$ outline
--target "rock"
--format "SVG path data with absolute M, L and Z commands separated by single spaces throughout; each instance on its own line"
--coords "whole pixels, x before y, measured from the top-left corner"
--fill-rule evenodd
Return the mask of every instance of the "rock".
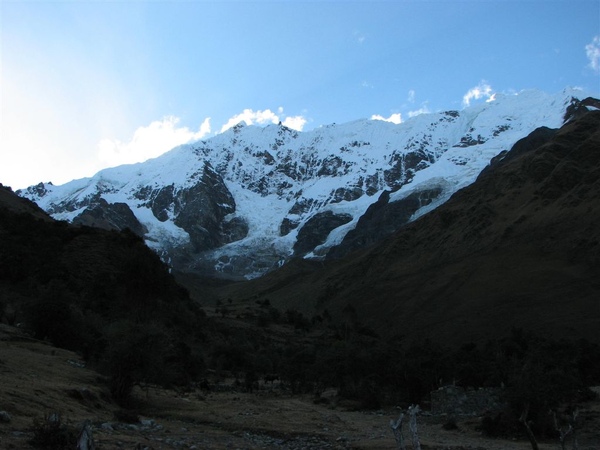
M 93 438 L 91 423 L 88 419 L 82 425 L 81 430 L 77 439 L 77 445 L 76 450 L 94 450 L 95 446 Z
M 565 112 L 564 117 L 564 123 L 566 123 L 581 117 L 589 112 L 589 110 L 600 109 L 600 100 L 590 97 L 588 97 L 583 100 L 579 100 L 573 97 L 572 97 L 571 101 Z
M 0 423 L 10 423 L 11 419 L 11 417 L 9 413 L 5 411 L 0 411 Z
M 420 147 L 418 150 L 402 153 L 398 152 L 393 154 L 391 158 L 391 168 L 383 171 L 384 179 L 387 185 L 392 191 L 396 191 L 406 184 L 410 183 L 417 171 L 425 168 L 435 161 L 434 155 L 427 149 L 429 142 L 424 139 L 413 145 Z
M 343 188 L 338 188 L 334 191 L 333 196 L 331 203 L 339 203 L 343 201 L 350 202 L 356 200 L 361 197 L 364 193 L 362 189 L 358 187 L 341 187 Z
M 340 258 L 354 250 L 376 243 L 396 231 L 403 225 L 407 223 L 415 212 L 422 207 L 428 205 L 442 193 L 442 187 L 435 187 L 414 192 L 402 199 L 394 202 L 389 202 L 390 192 L 385 190 L 376 202 L 371 205 L 359 220 L 355 228 L 347 233 L 342 242 L 328 252 L 327 259 Z
M 88 206 L 84 211 L 74 218 L 72 222 L 79 225 L 91 226 L 111 230 L 122 230 L 127 228 L 142 238 L 147 230 L 137 219 L 127 204 L 123 203 L 108 203 L 105 199 L 98 197 L 95 201 Z
M 211 166 L 207 163 L 200 181 L 193 186 L 177 192 L 172 200 L 173 206 L 174 223 L 189 233 L 193 248 L 197 251 L 212 249 L 229 242 L 243 238 L 247 233 L 247 224 L 244 229 L 245 223 L 239 220 L 234 222 L 230 221 L 224 226 L 226 216 L 235 212 L 236 206 L 233 197 L 225 185 L 222 178 L 213 170 Z
M 352 220 L 352 216 L 348 214 L 335 214 L 330 211 L 326 211 L 314 215 L 299 231 L 296 243 L 294 245 L 294 255 L 304 255 L 325 242 L 330 232 L 336 228 L 349 222 Z
M 85 368 L 86 366 L 84 362 L 70 359 L 66 361 L 68 364 L 74 367 L 81 368 Z

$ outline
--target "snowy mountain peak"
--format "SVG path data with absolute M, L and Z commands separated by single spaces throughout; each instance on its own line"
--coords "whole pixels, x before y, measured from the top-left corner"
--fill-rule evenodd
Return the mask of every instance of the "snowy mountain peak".
M 57 186 L 41 183 L 18 193 L 33 200 L 54 217 L 79 223 L 117 228 L 129 227 L 145 238 L 146 242 L 177 269 L 234 277 L 256 277 L 282 264 L 292 256 L 323 258 L 331 248 L 341 243 L 347 234 L 377 201 L 401 206 L 391 230 L 441 204 L 459 189 L 471 183 L 496 155 L 511 148 L 513 143 L 541 125 L 554 128 L 585 110 L 600 107 L 597 100 L 589 99 L 580 91 L 567 89 L 556 95 L 530 90 L 512 95 L 497 94 L 494 99 L 462 110 L 419 115 L 399 124 L 366 119 L 299 132 L 279 124 L 260 127 L 240 123 L 212 138 L 180 146 L 157 158 L 141 163 L 102 170 L 92 177 Z

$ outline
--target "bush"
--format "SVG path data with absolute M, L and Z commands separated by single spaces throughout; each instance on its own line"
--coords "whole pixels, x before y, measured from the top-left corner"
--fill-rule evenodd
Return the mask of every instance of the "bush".
M 458 430 L 459 428 L 455 418 L 454 417 L 450 417 L 442 426 L 443 429 L 446 430 L 450 431 L 451 430 Z
M 118 422 L 130 424 L 135 424 L 140 422 L 140 418 L 136 411 L 129 410 L 123 409 L 118 410 L 114 411 L 114 417 Z
M 547 411 L 554 409 L 564 402 L 575 402 L 579 400 L 580 392 L 584 391 L 581 374 L 577 371 L 577 365 L 572 362 L 576 354 L 570 344 L 557 342 L 540 341 L 530 343 L 530 347 L 519 367 L 515 367 L 509 377 L 505 393 L 505 397 L 514 415 L 519 416 L 525 408 L 529 408 L 528 419 L 532 421 L 532 430 L 536 435 L 549 436 L 554 434 L 554 425 Z
M 71 449 L 75 448 L 77 439 L 77 435 L 75 430 L 62 423 L 61 413 L 55 412 L 44 415 L 43 420 L 35 419 L 33 423 L 33 437 L 29 443 L 33 446 L 42 449 L 54 450 Z
M 25 317 L 26 323 L 33 333 L 35 338 L 42 340 L 47 339 L 57 346 L 74 350 L 78 350 L 78 325 L 75 319 L 73 310 L 71 306 L 74 302 L 73 295 L 62 280 L 54 280 L 45 286 L 40 287 L 40 291 L 37 297 L 30 301 L 25 310 Z
M 288 324 L 293 325 L 295 329 L 298 329 L 306 331 L 310 330 L 311 324 L 310 320 L 305 317 L 302 313 L 296 310 L 292 309 L 285 310 L 285 319 Z
M 168 354 L 167 349 L 168 338 L 159 328 L 148 325 L 141 325 L 125 321 L 117 324 L 108 332 L 108 344 L 103 367 L 110 377 L 110 388 L 113 398 L 119 402 L 123 402 L 127 400 L 135 385 L 142 382 L 161 384 L 168 384 L 168 380 L 165 361 Z
M 521 430 L 520 426 L 518 426 L 518 417 L 516 417 L 509 411 L 505 412 L 492 415 L 488 414 L 482 417 L 480 428 L 484 435 L 490 437 L 503 437 L 512 434 L 520 434 Z

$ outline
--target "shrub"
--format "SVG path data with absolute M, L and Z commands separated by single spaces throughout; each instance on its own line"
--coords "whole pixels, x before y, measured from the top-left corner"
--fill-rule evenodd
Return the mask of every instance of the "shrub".
M 459 428 L 455 418 L 453 417 L 449 417 L 448 419 L 442 426 L 443 429 L 446 430 L 450 431 L 451 430 L 458 430 Z
M 77 437 L 75 430 L 69 427 L 62 422 L 61 414 L 58 412 L 54 412 L 45 415 L 42 420 L 34 419 L 33 426 L 33 437 L 29 443 L 33 446 L 42 449 L 55 450 L 70 449 L 75 448 Z
M 140 418 L 136 411 L 129 410 L 123 409 L 118 410 L 114 411 L 114 417 L 118 422 L 130 424 L 135 424 L 140 422 Z
M 533 423 L 532 430 L 536 435 L 547 436 L 554 434 L 554 426 L 547 411 L 555 408 L 564 402 L 577 401 L 579 393 L 583 388 L 581 377 L 572 361 L 572 356 L 566 346 L 562 349 L 560 343 L 550 342 L 531 342 L 531 347 L 522 362 L 522 366 L 514 369 L 508 380 L 505 397 L 514 415 L 519 416 L 526 407 L 530 408 L 528 417 Z
M 159 328 L 148 325 L 141 325 L 125 321 L 117 324 L 108 332 L 108 343 L 104 363 L 104 369 L 110 377 L 110 388 L 113 398 L 119 402 L 123 402 L 127 400 L 135 385 L 142 382 L 165 384 L 169 381 L 166 376 L 166 367 L 164 363 L 167 356 L 167 337 Z
M 310 320 L 305 317 L 302 313 L 296 310 L 292 309 L 285 310 L 286 322 L 294 326 L 295 329 L 300 329 L 306 331 L 310 330 L 311 324 Z

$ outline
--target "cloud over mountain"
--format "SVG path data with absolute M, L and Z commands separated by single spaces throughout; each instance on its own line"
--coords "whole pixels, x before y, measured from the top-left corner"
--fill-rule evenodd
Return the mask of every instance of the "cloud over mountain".
M 600 36 L 595 36 L 591 42 L 585 46 L 586 54 L 589 61 L 589 67 L 597 73 L 600 73 Z
M 279 122 L 288 127 L 301 132 L 307 121 L 303 116 L 286 116 L 283 111 L 283 107 L 279 107 L 276 114 L 269 109 L 261 110 L 244 109 L 243 112 L 232 117 L 222 126 L 220 131 L 223 132 L 233 127 L 242 121 L 247 125 L 259 125 L 276 124 Z
M 211 130 L 209 117 L 204 120 L 196 132 L 186 127 L 178 127 L 180 119 L 174 116 L 168 116 L 158 121 L 153 121 L 150 125 L 139 127 L 134 133 L 133 137 L 127 143 L 119 140 L 103 139 L 98 143 L 98 159 L 110 166 L 140 162 L 158 156 L 179 145 L 200 139 L 208 135 Z
M 387 117 L 387 118 L 377 114 L 371 116 L 371 120 L 379 120 L 389 122 L 396 124 L 400 124 L 402 122 L 402 118 L 400 113 L 394 113 Z
M 482 98 L 491 99 L 493 94 L 493 90 L 491 86 L 486 82 L 482 80 L 478 85 L 472 88 L 464 95 L 463 100 L 463 105 L 466 107 L 470 105 L 471 100 L 478 100 Z

